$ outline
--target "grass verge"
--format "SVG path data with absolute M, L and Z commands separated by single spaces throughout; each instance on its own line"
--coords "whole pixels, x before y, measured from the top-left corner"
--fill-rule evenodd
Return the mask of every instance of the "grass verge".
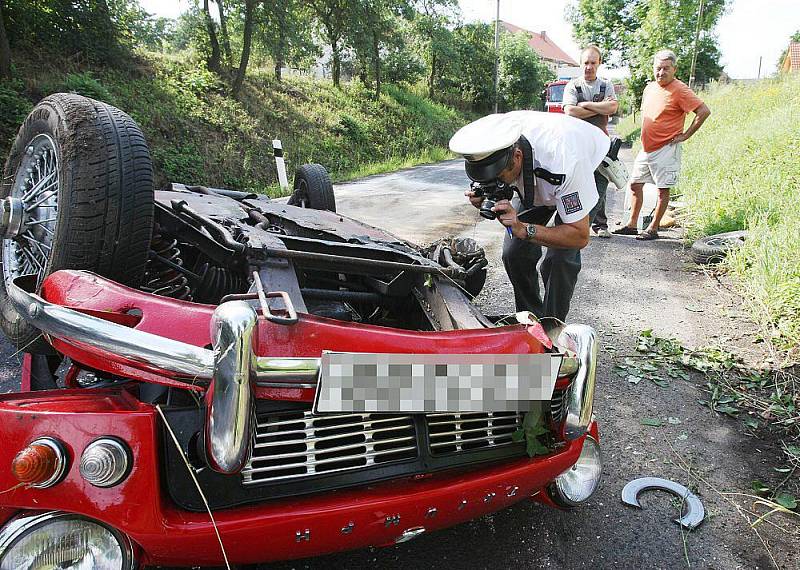
M 689 239 L 734 230 L 747 229 L 749 237 L 743 248 L 728 257 L 723 268 L 730 272 L 754 319 L 765 328 L 774 345 L 795 361 L 800 357 L 800 200 L 800 96 L 800 75 L 794 74 L 755 83 L 716 85 L 700 95 L 712 110 L 712 115 L 703 126 L 685 145 L 680 184 L 675 190 L 687 204 L 684 222 Z M 620 121 L 617 129 L 621 138 L 632 139 L 638 137 L 638 129 L 631 116 Z
M 6 154 L 19 125 L 34 104 L 47 95 L 58 91 L 75 92 L 112 104 L 131 115 L 141 126 L 151 148 L 158 186 L 178 182 L 258 192 L 275 196 L 279 194 L 271 144 L 273 139 L 281 139 L 290 177 L 297 166 L 311 161 L 324 165 L 336 181 L 447 158 L 446 147 L 451 134 L 470 119 L 467 115 L 431 101 L 399 86 L 386 85 L 378 101 L 371 98 L 371 91 L 355 81 L 336 89 L 330 81 L 288 76 L 279 84 L 268 70 L 250 69 L 239 101 L 229 97 L 226 84 L 195 60 L 144 52 L 111 68 L 88 68 L 54 62 L 26 61 L 24 54 L 17 54 L 15 76 L 22 79 L 0 82 L 0 152 Z

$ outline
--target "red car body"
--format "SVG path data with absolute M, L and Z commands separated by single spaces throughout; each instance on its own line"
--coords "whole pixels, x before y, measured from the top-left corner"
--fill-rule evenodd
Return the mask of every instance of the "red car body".
M 61 440 L 71 461 L 62 482 L 48 489 L 20 486 L 8 468 L 0 469 L 0 487 L 7 491 L 0 497 L 2 523 L 21 511 L 39 510 L 75 513 L 100 522 L 130 537 L 138 563 L 148 565 L 220 565 L 226 561 L 208 512 L 183 509 L 164 490 L 164 425 L 155 406 L 138 399 L 138 384 L 109 388 L 76 388 L 45 392 L 28 392 L 30 368 L 23 368 L 22 392 L 0 396 L 0 438 L 7 443 L 0 448 L 0 464 L 10 466 L 16 454 L 34 439 L 48 436 Z M 214 511 L 214 520 L 230 564 L 242 564 L 305 557 L 373 545 L 387 545 L 489 513 L 530 497 L 552 504 L 548 489 L 556 478 L 576 464 L 586 438 L 598 439 L 597 426 L 592 422 L 586 435 L 567 441 L 560 433 L 555 450 L 547 456 L 510 458 L 499 462 L 402 477 L 372 484 L 297 497 L 289 497 Z M 321 349 L 426 353 L 431 351 L 492 353 L 539 352 L 546 350 L 540 325 L 500 327 L 492 329 L 425 333 L 360 326 L 304 315 L 296 325 L 288 328 L 261 320 L 255 353 L 319 355 Z M 43 286 L 43 296 L 48 302 L 133 325 L 124 311 L 137 307 L 136 329 L 200 346 L 209 344 L 209 324 L 213 308 L 145 294 L 83 272 L 61 271 L 50 276 Z M 104 489 L 90 485 L 81 477 L 75 461 L 89 442 L 104 434 L 112 434 L 129 444 L 134 460 L 130 473 L 120 485 Z M 132 376 L 137 365 L 69 340 L 53 339 L 54 347 L 84 367 Z M 314 398 L 314 390 L 258 387 L 257 399 L 308 402 Z M 169 383 L 169 377 L 158 378 L 158 371 L 141 372 L 148 381 Z M 570 378 L 560 378 L 555 391 L 563 395 L 570 387 Z

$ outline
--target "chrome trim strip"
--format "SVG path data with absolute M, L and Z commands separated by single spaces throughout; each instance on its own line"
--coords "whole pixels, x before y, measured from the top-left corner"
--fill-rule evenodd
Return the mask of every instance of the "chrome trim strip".
M 28 511 L 15 516 L 0 529 L 0 565 L 8 548 L 25 535 L 36 527 L 51 520 L 66 518 L 71 518 L 77 520 L 85 520 L 105 528 L 117 538 L 121 550 L 126 563 L 121 570 L 133 570 L 138 567 L 134 554 L 131 539 L 125 534 L 99 521 L 71 513 L 56 511 L 36 512 Z
M 29 322 L 44 333 L 53 337 L 95 346 L 137 364 L 155 368 L 191 383 L 207 383 L 213 375 L 214 356 L 212 351 L 150 333 L 117 324 L 48 302 L 37 295 L 29 292 L 17 281 L 24 276 L 9 284 L 8 291 L 15 309 Z M 256 385 L 263 387 L 300 388 L 315 388 L 320 358 L 291 358 L 257 357 L 254 368 L 256 372 Z M 272 383 L 273 379 L 284 381 Z M 296 377 L 300 382 L 292 382 Z
M 250 305 L 242 301 L 229 301 L 216 308 L 211 319 L 211 335 L 214 348 L 214 376 L 205 395 L 206 410 L 205 437 L 206 452 L 210 468 L 220 473 L 231 474 L 240 472 L 248 460 L 252 447 L 254 416 L 252 377 L 255 368 L 253 342 L 257 326 L 258 316 Z
M 139 364 L 153 366 L 186 379 L 207 380 L 211 378 L 214 364 L 213 353 L 205 349 L 120 325 L 48 302 L 37 295 L 26 291 L 18 284 L 22 277 L 13 281 L 7 289 L 16 310 L 31 324 L 48 335 L 97 347 Z
M 571 324 L 564 327 L 560 332 L 557 339 L 557 347 L 574 352 L 580 363 L 579 368 L 573 379 L 566 401 L 566 411 L 565 436 L 567 440 L 574 440 L 584 435 L 587 431 L 591 421 L 592 415 L 597 363 L 597 341 L 595 329 L 585 325 Z

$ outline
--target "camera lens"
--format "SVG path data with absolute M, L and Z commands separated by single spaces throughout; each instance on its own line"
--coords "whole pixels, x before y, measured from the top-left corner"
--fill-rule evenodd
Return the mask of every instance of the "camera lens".
M 497 214 L 491 210 L 495 205 L 495 201 L 488 198 L 486 198 L 481 205 L 480 211 L 480 215 L 485 218 L 491 220 L 496 220 Z

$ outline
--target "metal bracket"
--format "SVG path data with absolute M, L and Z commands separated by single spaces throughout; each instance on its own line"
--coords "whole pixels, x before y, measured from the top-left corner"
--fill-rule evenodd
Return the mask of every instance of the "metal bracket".
M 277 324 L 292 325 L 298 322 L 298 315 L 288 293 L 284 291 L 265 292 L 264 288 L 257 271 L 253 272 L 254 283 L 256 290 L 255 292 L 240 294 L 229 294 L 222 298 L 220 302 L 221 304 L 228 301 L 235 300 L 249 300 L 258 299 L 264 317 L 269 321 Z M 270 310 L 268 300 L 271 298 L 282 298 L 284 309 L 289 316 L 276 315 Z

